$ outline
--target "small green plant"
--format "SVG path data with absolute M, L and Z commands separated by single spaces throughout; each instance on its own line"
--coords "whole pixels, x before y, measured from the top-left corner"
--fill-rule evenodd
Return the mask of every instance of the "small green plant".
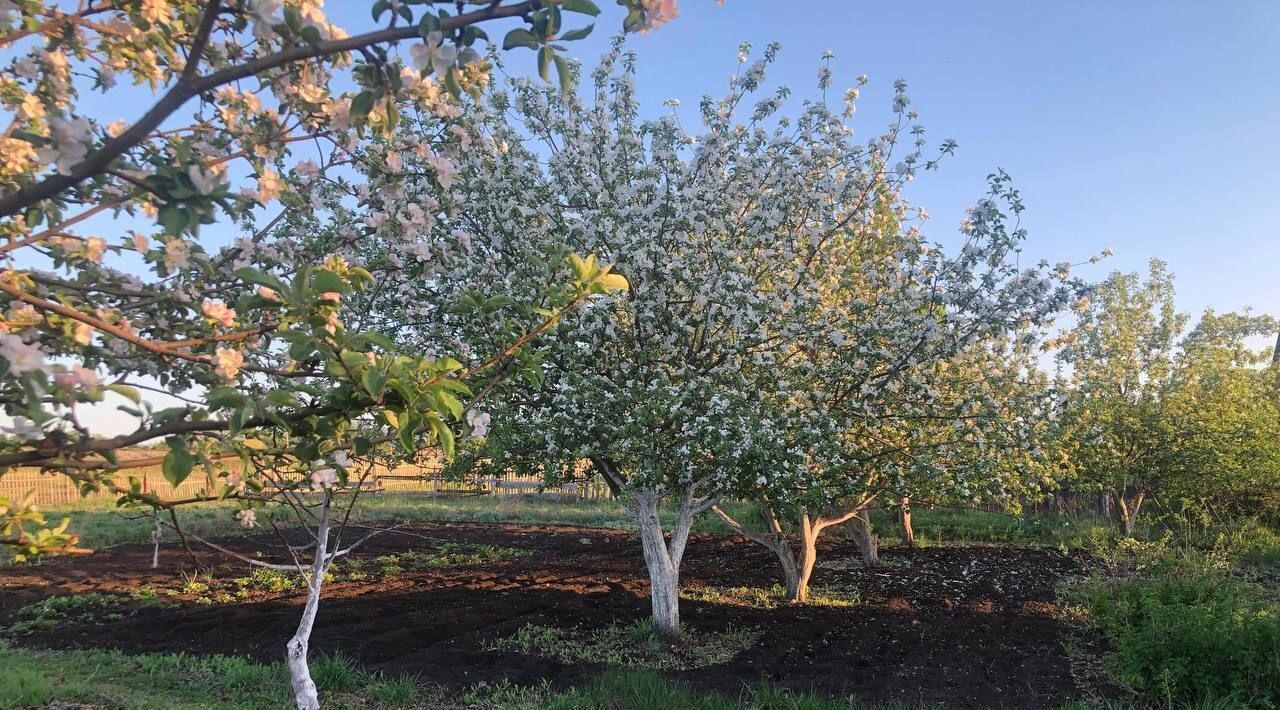
M 306 586 L 305 580 L 302 575 L 285 571 L 262 567 L 255 567 L 248 576 L 235 579 L 234 583 L 243 589 L 257 591 L 278 593 L 302 588 Z
M 181 593 L 194 596 L 202 595 L 208 592 L 212 586 L 213 582 L 213 575 L 211 570 L 188 572 L 184 570 L 180 574 L 183 583 L 180 588 Z
M 515 651 L 552 658 L 567 663 L 603 662 L 610 666 L 672 670 L 683 670 L 705 667 L 725 662 L 755 643 L 760 633 L 750 629 L 732 629 L 719 633 L 687 631 L 678 646 L 665 644 L 654 633 L 648 619 L 628 624 L 615 624 L 589 631 L 527 624 L 511 636 L 489 643 L 489 650 Z
M 769 588 L 757 587 L 732 587 L 692 586 L 680 589 L 680 598 L 692 601 L 760 609 L 773 609 L 788 603 L 785 587 L 776 584 Z M 861 600 L 860 592 L 852 589 L 822 588 L 811 588 L 806 604 L 812 606 L 836 608 L 844 608 L 856 606 Z
M 394 576 L 407 570 L 420 571 L 437 568 L 470 566 L 502 561 L 528 555 L 527 551 L 497 546 L 446 542 L 439 545 L 434 551 L 408 551 L 397 554 L 380 555 L 372 561 L 381 576 Z M 348 568 L 359 569 L 348 562 Z M 354 573 L 348 578 L 356 579 Z
M 165 603 L 160 599 L 156 590 L 151 587 L 142 587 L 132 593 L 131 596 L 142 608 L 160 608 L 165 606 Z
M 388 678 L 380 673 L 371 677 L 371 682 L 368 687 L 367 692 L 370 698 L 382 704 L 395 705 L 401 705 L 409 702 L 417 692 L 417 683 L 411 678 L 406 677 Z
M 83 623 L 93 623 L 101 620 L 120 617 L 116 611 L 118 607 L 127 601 L 125 597 L 95 593 L 76 595 L 50 597 L 35 603 L 24 606 L 17 612 L 17 621 L 7 630 L 13 634 L 24 634 L 39 630 L 51 629 L 62 623 L 70 622 Z
M 357 686 L 362 679 L 362 673 L 351 658 L 340 652 L 323 656 L 311 664 L 310 671 L 317 688 L 322 692 L 348 690 Z

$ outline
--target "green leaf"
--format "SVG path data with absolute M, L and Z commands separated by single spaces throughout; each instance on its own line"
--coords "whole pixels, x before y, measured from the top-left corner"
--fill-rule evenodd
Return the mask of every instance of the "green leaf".
M 623 27 L 625 32 L 631 32 L 638 31 L 644 25 L 645 19 L 644 11 L 638 8 L 633 7 L 624 20 Z
M 422 17 L 418 27 L 418 35 L 424 39 L 432 32 L 440 31 L 441 27 L 439 17 L 429 12 Z
M 559 40 L 564 41 L 573 41 L 582 39 L 590 35 L 593 30 L 594 26 L 593 24 L 582 28 L 568 31 L 558 37 Z
M 211 389 L 206 396 L 206 401 L 210 408 L 232 408 L 241 406 L 248 400 L 245 396 L 234 388 L 222 386 Z
M 258 285 L 266 286 L 280 292 L 284 292 L 286 288 L 283 283 L 276 277 L 258 269 L 250 267 L 244 267 L 235 271 L 234 275 L 241 280 L 247 283 Z
M 312 278 L 311 284 L 312 288 L 316 293 L 333 292 L 343 293 L 349 290 L 348 284 L 339 276 L 335 273 L 326 269 L 320 269 L 315 272 Z
M 554 59 L 560 87 L 563 92 L 569 92 L 572 87 L 572 76 L 568 62 L 562 56 L 556 55 Z
M 461 86 L 458 80 L 457 67 L 450 67 L 446 73 L 444 79 L 444 83 L 446 88 L 452 97 L 456 98 L 460 98 L 462 94 Z
M 286 390 L 274 390 L 265 397 L 265 402 L 271 405 L 296 407 L 301 404 L 297 397 L 293 392 Z
M 567 11 L 596 16 L 601 12 L 599 7 L 591 0 L 564 0 L 561 5 L 562 9 Z
M 138 405 L 141 401 L 139 390 L 129 386 L 121 384 L 107 384 L 106 389 L 125 397 Z
M 368 91 L 362 91 L 352 100 L 349 115 L 351 121 L 357 123 L 363 122 L 373 107 L 375 100 L 374 94 Z
M 246 422 L 252 417 L 254 410 L 252 403 L 246 403 L 233 411 L 231 415 L 228 419 L 228 430 L 230 434 L 234 435 L 240 432 L 243 428 Z
M 455 449 L 455 441 L 453 433 L 446 423 L 437 416 L 433 414 L 428 414 L 428 421 L 432 431 L 440 445 L 446 459 L 452 459 Z
M 549 69 L 554 53 L 549 47 L 543 46 L 538 50 L 538 68 L 539 76 L 545 81 L 550 83 L 550 78 Z
M 556 36 L 559 32 L 562 25 L 562 18 L 560 8 L 557 4 L 551 3 L 546 8 L 548 21 L 546 29 L 546 36 L 549 38 Z
M 487 312 L 492 312 L 515 303 L 514 300 L 506 296 L 495 296 L 485 300 L 483 304 L 483 310 Z
M 508 50 L 518 47 L 526 47 L 532 49 L 538 47 L 540 42 L 536 36 L 528 30 L 523 28 L 516 28 L 507 33 L 503 41 L 503 49 Z
M 158 216 L 158 221 L 168 234 L 176 235 L 182 232 L 186 228 L 189 223 L 189 217 L 187 211 L 183 208 L 172 205 L 165 205 L 159 209 Z
M 409 453 L 415 452 L 417 448 L 415 439 L 417 418 L 413 416 L 407 416 L 401 424 L 397 433 L 397 437 L 400 444 L 405 451 Z
M 369 367 L 361 374 L 361 383 L 364 387 L 373 397 L 377 398 L 381 396 L 385 388 L 387 380 L 387 376 L 375 368 Z
M 446 390 L 441 389 L 433 394 L 438 402 L 444 406 L 454 419 L 459 419 L 463 414 L 465 407 L 456 397 Z
M 356 437 L 354 440 L 352 450 L 355 455 L 362 456 L 368 453 L 373 447 L 373 443 L 368 438 L 362 437 Z
M 376 345 L 387 351 L 394 351 L 395 347 L 394 342 L 388 337 L 381 333 L 369 332 L 359 334 L 356 338 L 357 342 Z
M 300 339 L 294 340 L 289 347 L 289 355 L 293 360 L 300 361 L 304 361 L 310 359 L 316 351 L 315 342 L 309 338 L 304 340 Z
M 165 479 L 173 486 L 178 486 L 188 477 L 194 468 L 195 459 L 185 448 L 185 444 L 181 447 L 174 447 L 166 454 L 162 463 L 162 473 Z

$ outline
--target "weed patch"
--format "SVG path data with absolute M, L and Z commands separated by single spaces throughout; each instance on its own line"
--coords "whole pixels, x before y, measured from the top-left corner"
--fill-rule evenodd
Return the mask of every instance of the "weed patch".
M 614 624 L 597 630 L 563 629 L 547 626 L 527 625 L 512 635 L 490 645 L 491 650 L 515 651 L 552 658 L 567 663 L 604 663 L 611 666 L 660 670 L 686 670 L 710 666 L 725 662 L 753 645 L 760 635 L 758 631 L 747 629 L 733 629 L 718 633 L 687 630 L 678 644 L 667 644 L 656 636 L 649 620 L 628 624 Z
M 96 593 L 51 597 L 22 607 L 17 614 L 17 621 L 7 629 L 9 633 L 17 635 L 30 633 L 34 631 L 51 629 L 63 623 L 91 623 L 122 618 L 119 608 L 128 601 L 126 597 Z
M 788 604 L 785 587 L 776 584 L 769 588 L 757 587 L 733 587 L 689 586 L 680 590 L 680 598 L 691 601 L 759 609 L 772 609 Z M 809 606 L 846 608 L 856 606 L 861 600 L 860 594 L 855 590 L 816 587 L 810 589 L 809 599 L 804 603 Z

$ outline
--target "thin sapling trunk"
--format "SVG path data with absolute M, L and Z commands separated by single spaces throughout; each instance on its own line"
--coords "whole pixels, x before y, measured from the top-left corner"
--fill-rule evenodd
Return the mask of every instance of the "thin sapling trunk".
M 307 600 L 300 620 L 294 635 L 287 644 L 287 660 L 296 707 L 300 710 L 319 710 L 318 692 L 309 670 L 308 659 L 309 641 L 317 614 L 324 580 L 330 560 L 328 556 L 329 520 L 330 500 L 327 491 L 320 507 L 315 538 L 315 555 L 310 571 L 307 590 Z
M 910 496 L 902 496 L 900 503 L 900 519 L 903 535 L 903 540 L 906 547 L 915 547 L 915 540 L 910 507 Z

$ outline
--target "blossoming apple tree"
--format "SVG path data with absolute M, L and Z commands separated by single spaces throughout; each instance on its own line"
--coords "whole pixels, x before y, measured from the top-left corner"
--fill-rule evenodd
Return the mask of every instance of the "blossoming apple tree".
M 872 418 L 908 414 L 879 404 L 860 410 L 862 398 L 906 386 L 899 371 L 930 369 L 939 358 L 962 347 L 974 352 L 1046 311 L 1069 290 L 1048 268 L 1019 272 L 1006 262 L 1023 235 L 1008 229 L 991 200 L 974 212 L 963 254 L 951 260 L 928 250 L 912 228 L 898 229 L 907 216 L 897 188 L 918 170 L 931 168 L 902 83 L 894 91 L 895 124 L 868 144 L 855 143 L 849 124 L 859 89 L 846 92 L 842 109 L 810 100 L 795 118 L 779 117 L 788 90 L 763 94 L 764 72 L 777 47 L 749 65 L 746 46 L 728 95 L 700 102 L 701 133 L 686 132 L 675 114 L 641 121 L 632 85 L 633 57 L 616 50 L 594 70 L 586 101 L 523 80 L 483 98 L 466 139 L 491 148 L 469 152 L 453 177 L 466 224 L 438 231 L 441 244 L 473 254 L 469 271 L 450 269 L 418 282 L 388 305 L 390 334 L 427 349 L 451 333 L 470 347 L 490 348 L 489 319 L 469 316 L 539 299 L 529 286 L 546 280 L 567 251 L 597 253 L 631 283 L 628 291 L 567 314 L 553 341 L 525 367 L 523 380 L 495 401 L 490 434 L 462 465 L 539 472 L 550 482 L 576 479 L 591 470 L 604 478 L 638 522 L 650 577 L 655 629 L 666 637 L 679 633 L 678 590 L 680 561 L 694 520 L 725 495 L 756 495 L 765 484 L 789 491 L 807 478 L 821 457 L 826 470 L 847 471 L 858 448 L 838 439 Z M 806 402 L 806 388 L 824 377 L 836 377 L 825 390 L 842 408 L 841 426 L 818 425 L 833 403 Z M 676 510 L 667 538 L 658 515 L 665 501 Z M 464 310 L 415 305 L 458 301 L 477 290 Z M 412 142 L 424 131 L 410 122 L 404 142 Z M 901 142 L 910 143 L 897 163 L 891 158 Z M 829 73 L 823 65 L 822 90 L 829 90 Z
M 324 210 L 325 200 L 368 194 L 348 178 L 368 136 L 392 133 L 406 111 L 431 116 L 437 130 L 416 146 L 431 165 L 421 188 L 447 209 L 454 163 L 470 150 L 449 131 L 461 115 L 461 97 L 486 85 L 490 65 L 479 52 L 490 41 L 484 27 L 506 25 L 501 47 L 534 49 L 542 76 L 568 75 L 564 43 L 587 35 L 599 9 L 592 1 L 369 2 L 373 26 L 351 34 L 325 17 L 318 0 L 233 0 L 58 3 L 20 0 L 0 2 L 0 44 L 6 56 L 0 99 L 10 118 L 0 139 L 0 285 L 8 304 L 0 321 L 0 401 L 8 418 L 0 454 L 0 471 L 31 466 L 68 476 L 84 490 L 104 489 L 171 515 L 183 503 L 223 498 L 241 500 L 240 522 L 253 526 L 256 506 L 285 500 L 315 529 L 308 610 L 289 649 L 299 707 L 316 707 L 316 691 L 305 669 L 306 643 L 325 568 L 342 550 L 329 547 L 330 504 L 373 457 L 435 444 L 451 450 L 455 432 L 484 433 L 473 384 L 513 371 L 509 364 L 566 309 L 624 285 L 593 260 L 542 297 L 541 318 L 478 359 L 400 351 L 390 339 L 361 328 L 360 294 L 419 275 L 392 262 L 364 263 L 361 252 L 380 237 L 373 226 L 342 232 L 343 242 L 292 228 L 291 213 Z M 0 541 L 22 555 L 78 551 L 76 538 L 23 500 L 0 500 Z M 195 497 L 164 501 L 117 472 L 157 463 L 175 486 L 202 468 L 212 484 Z M 83 418 L 84 407 L 106 401 L 109 392 L 122 396 L 137 428 L 119 435 L 97 436 Z M 674 3 L 622 0 L 626 29 L 647 30 L 674 17 Z M 153 459 L 120 457 L 126 447 L 160 441 L 165 448 Z M 158 407 L 148 389 L 178 404 Z

